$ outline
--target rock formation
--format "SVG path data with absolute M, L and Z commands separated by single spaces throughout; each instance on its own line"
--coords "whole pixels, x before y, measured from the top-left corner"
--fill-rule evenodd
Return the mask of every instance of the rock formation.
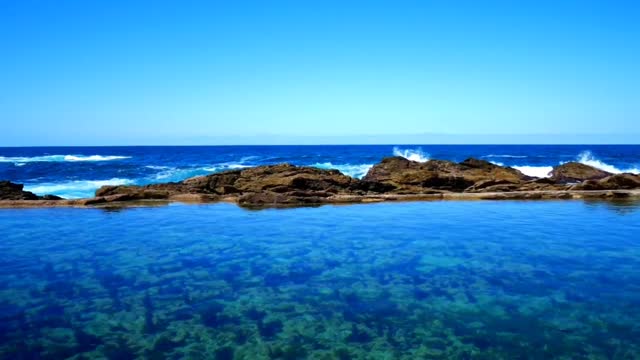
M 557 183 L 575 183 L 590 180 L 598 180 L 613 175 L 610 173 L 581 163 L 573 162 L 569 162 L 558 166 L 553 169 L 549 177 Z
M 131 204 L 137 201 L 191 201 L 202 202 L 225 201 L 234 202 L 247 207 L 294 206 L 313 204 L 429 199 L 526 199 L 561 198 L 640 196 L 640 176 L 629 174 L 612 174 L 580 163 L 568 163 L 555 167 L 548 178 L 532 178 L 515 169 L 496 165 L 486 161 L 471 158 L 459 163 L 434 159 L 423 163 L 408 160 L 401 157 L 390 157 L 373 166 L 362 180 L 349 177 L 336 170 L 328 170 L 284 164 L 261 166 L 239 170 L 235 170 L 197 177 L 174 183 L 153 184 L 144 186 L 104 186 L 97 191 L 95 198 L 75 200 L 58 200 L 55 196 L 39 197 L 32 193 L 23 191 L 22 185 L 0 181 L 0 206 L 80 206 L 124 203 Z
M 31 192 L 25 191 L 23 190 L 24 186 L 23 184 L 17 184 L 7 181 L 0 181 L 0 200 L 56 200 L 61 199 L 60 197 L 53 195 L 38 196 Z

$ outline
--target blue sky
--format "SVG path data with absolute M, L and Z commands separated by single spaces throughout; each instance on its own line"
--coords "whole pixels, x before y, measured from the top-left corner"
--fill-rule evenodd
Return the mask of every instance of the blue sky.
M 0 146 L 45 145 L 210 144 L 257 143 L 519 143 L 639 143 L 640 126 L 640 5 L 631 1 L 275 1 L 174 1 L 20 1 L 0 1 Z

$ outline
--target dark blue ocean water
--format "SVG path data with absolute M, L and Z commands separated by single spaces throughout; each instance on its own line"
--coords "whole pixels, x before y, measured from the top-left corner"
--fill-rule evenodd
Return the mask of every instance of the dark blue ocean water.
M 640 204 L 572 201 L 448 202 L 396 203 L 253 211 L 226 204 L 202 205 L 173 205 L 155 208 L 111 209 L 0 209 L 0 359 L 378 359 L 640 359 Z M 136 150 L 118 149 L 109 154 L 144 156 Z M 184 150 L 177 150 L 174 158 L 184 161 Z
M 515 146 L 495 145 L 450 146 L 436 145 L 408 145 L 396 147 L 389 145 L 368 146 L 227 146 L 195 147 L 94 147 L 0 148 L 0 178 L 26 184 L 26 189 L 41 195 L 54 194 L 69 198 L 90 197 L 99 186 L 110 184 L 145 184 L 158 182 L 177 181 L 194 176 L 257 165 L 287 162 L 298 165 L 307 165 L 325 168 L 335 168 L 350 176 L 362 177 L 371 166 L 387 156 L 400 155 L 420 161 L 431 158 L 461 161 L 469 157 L 475 157 L 506 165 L 513 166 L 530 175 L 544 177 L 552 167 L 566 161 L 579 161 L 612 172 L 640 172 L 640 145 L 574 145 L 568 146 L 546 145 Z

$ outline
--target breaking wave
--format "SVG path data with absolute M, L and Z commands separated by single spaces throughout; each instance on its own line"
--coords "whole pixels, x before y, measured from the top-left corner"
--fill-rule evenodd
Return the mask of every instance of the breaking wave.
M 640 174 L 640 169 L 634 167 L 622 169 L 613 165 L 604 162 L 598 159 L 589 151 L 584 151 L 579 154 L 574 161 L 606 171 L 614 174 L 625 173 L 629 173 Z M 542 166 L 520 165 L 515 166 L 511 166 L 526 175 L 541 178 L 548 177 L 553 169 L 553 166 Z M 497 162 L 492 163 L 502 166 L 506 166 L 504 164 Z M 559 162 L 560 165 L 568 162 Z
M 429 154 L 423 152 L 420 148 L 414 149 L 401 149 L 398 147 L 394 147 L 393 152 L 394 156 L 398 156 L 403 157 L 409 160 L 419 162 L 425 162 L 429 160 Z
M 310 166 L 322 169 L 335 169 L 348 176 L 355 178 L 360 179 L 365 176 L 373 164 L 358 164 L 354 165 L 350 164 L 341 164 L 335 165 L 329 162 L 323 163 L 317 163 Z
M 47 156 L 23 157 L 8 157 L 0 156 L 0 162 L 12 162 L 18 164 L 22 164 L 32 162 L 75 162 L 86 161 L 90 162 L 103 161 L 108 161 L 125 159 L 132 158 L 129 156 L 114 156 L 92 155 L 88 156 L 80 155 L 45 155 Z
M 640 174 L 640 169 L 633 167 L 634 168 L 621 169 L 614 166 L 606 163 L 598 159 L 589 151 L 584 151 L 577 156 L 577 161 L 583 164 L 591 166 L 614 174 L 621 173 L 629 173 Z
M 107 180 L 80 180 L 55 183 L 43 183 L 30 185 L 25 183 L 25 191 L 30 191 L 38 195 L 42 195 L 51 194 L 60 196 L 64 198 L 71 199 L 93 197 L 96 190 L 105 185 L 126 185 L 135 184 L 135 181 L 129 179 L 115 178 Z

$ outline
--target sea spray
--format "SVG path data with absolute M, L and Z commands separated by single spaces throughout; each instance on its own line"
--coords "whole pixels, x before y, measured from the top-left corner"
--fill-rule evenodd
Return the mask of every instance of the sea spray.
M 634 167 L 623 169 L 621 169 L 613 165 L 605 163 L 605 162 L 596 158 L 592 152 L 587 150 L 580 153 L 574 161 L 615 174 L 624 173 L 629 173 L 640 174 L 640 169 Z M 552 170 L 553 170 L 553 166 L 543 166 L 521 165 L 511 165 L 511 167 L 520 171 L 524 174 L 530 176 L 542 178 L 545 177 L 549 177 Z M 506 166 L 503 163 L 492 161 L 495 165 Z M 562 161 L 557 164 L 559 165 L 566 164 L 568 161 Z
M 421 148 L 413 149 L 402 149 L 398 147 L 393 147 L 393 155 L 403 157 L 409 160 L 414 161 L 421 162 L 425 162 L 429 160 L 429 154 L 423 152 Z
M 640 173 L 640 169 L 636 168 L 620 169 L 612 165 L 606 163 L 596 158 L 591 151 L 583 151 L 577 156 L 577 161 L 583 164 L 590 166 L 612 173 L 616 174 L 621 173 L 631 173 L 638 174 Z

